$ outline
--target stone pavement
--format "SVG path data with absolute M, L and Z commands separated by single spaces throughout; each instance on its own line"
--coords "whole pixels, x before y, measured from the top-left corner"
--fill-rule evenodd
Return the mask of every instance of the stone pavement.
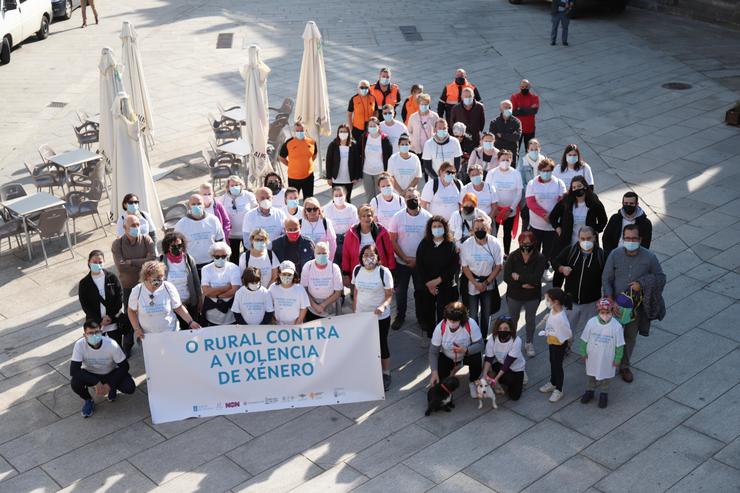
M 655 226 L 653 245 L 666 270 L 668 316 L 636 345 L 634 384 L 614 383 L 607 410 L 577 403 L 584 384 L 583 365 L 572 356 L 567 360 L 565 398 L 552 405 L 536 389 L 547 377 L 548 363 L 544 345 L 528 363 L 530 386 L 518 402 L 501 401 L 498 411 L 478 410 L 475 402 L 461 395 L 453 413 L 423 417 L 428 368 L 415 323 L 392 336 L 393 388 L 382 402 L 192 420 L 156 426 L 149 420 L 143 364 L 138 347 L 131 363 L 140 389 L 132 396 L 100 405 L 91 420 L 79 417 L 80 400 L 68 389 L 68 360 L 82 320 L 76 297 L 76 281 L 84 275 L 86 253 L 94 247 L 108 251 L 112 238 L 83 220 L 75 257 L 55 246 L 48 270 L 37 260 L 26 262 L 23 251 L 4 248 L 0 262 L 0 491 L 328 491 L 598 491 L 737 491 L 740 483 L 740 303 L 740 130 L 722 125 L 723 112 L 738 98 L 737 69 L 740 59 L 740 33 L 629 8 L 621 18 L 594 14 L 571 23 L 571 47 L 549 47 L 547 4 L 510 5 L 504 0 L 397 2 L 384 13 L 376 5 L 341 2 L 257 2 L 182 0 L 126 0 L 100 4 L 102 24 L 81 30 L 78 10 L 71 21 L 53 24 L 49 40 L 24 44 L 0 71 L 0 183 L 19 180 L 32 190 L 21 160 L 36 159 L 36 147 L 45 142 L 60 150 L 75 146 L 70 126 L 75 108 L 97 112 L 99 51 L 105 44 L 120 52 L 120 21 L 131 20 L 141 33 L 145 68 L 154 107 L 157 145 L 152 154 L 153 165 L 170 173 L 157 184 L 165 205 L 183 200 L 206 176 L 196 157 L 209 138 L 204 114 L 241 99 L 244 87 L 236 68 L 246 60 L 245 46 L 258 42 L 272 71 L 268 85 L 273 105 L 296 92 L 305 20 L 315 19 L 323 30 L 334 125 L 343 120 L 346 103 L 360 77 L 374 80 L 379 66 L 390 65 L 405 95 L 411 83 L 423 82 L 435 98 L 458 65 L 466 68 L 491 111 L 527 76 L 542 99 L 537 132 L 546 152 L 557 158 L 565 143 L 576 142 L 595 171 L 598 192 L 609 212 L 617 210 L 623 192 L 635 189 Z M 415 24 L 424 41 L 406 42 L 397 26 Z M 235 33 L 233 49 L 215 50 L 216 36 L 223 32 Z M 673 81 L 692 83 L 688 91 L 669 91 L 660 86 Z M 69 103 L 63 109 L 46 108 L 51 100 Z

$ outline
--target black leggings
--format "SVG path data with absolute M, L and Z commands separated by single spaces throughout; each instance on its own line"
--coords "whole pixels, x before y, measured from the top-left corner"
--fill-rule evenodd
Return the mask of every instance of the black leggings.
M 444 307 L 450 302 L 455 301 L 459 298 L 459 292 L 457 286 L 443 287 L 439 287 L 437 296 L 431 294 L 424 284 L 421 284 L 420 289 L 414 293 L 415 297 L 417 318 L 422 330 L 426 332 L 431 339 L 434 329 L 443 316 Z
M 240 252 L 242 243 L 243 242 L 241 238 L 230 238 L 228 241 L 232 252 L 229 258 L 230 262 L 238 265 L 239 261 Z
M 550 266 L 554 253 L 557 234 L 555 231 L 547 231 L 531 228 L 531 230 L 534 234 L 541 248 L 541 252 Z
M 109 385 L 112 390 L 116 390 L 126 394 L 132 394 L 135 390 L 135 382 L 129 373 L 124 369 L 117 367 L 110 373 L 103 375 L 96 374 L 83 369 L 79 377 L 72 377 L 71 386 L 73 391 L 84 400 L 92 400 L 88 388 L 100 383 Z
M 299 193 L 302 192 L 304 201 L 308 197 L 313 197 L 314 193 L 314 175 L 312 174 L 305 178 L 299 179 L 288 178 L 288 183 L 289 187 L 293 187 L 297 189 Z
M 510 252 L 511 245 L 512 239 L 512 233 L 514 222 L 516 216 L 513 216 L 506 219 L 503 223 L 503 231 L 504 229 L 503 238 L 504 252 L 507 256 Z M 500 225 L 494 221 L 494 226 L 495 228 L 494 233 L 497 237 Z
M 517 372 L 509 370 L 503 374 L 498 382 L 504 387 L 508 396 L 514 401 L 518 400 L 521 396 L 523 388 L 524 375 L 524 371 Z M 492 365 L 491 377 L 495 377 L 502 368 L 502 364 L 496 361 Z
M 386 317 L 386 318 L 378 320 L 379 332 L 380 343 L 381 351 L 381 359 L 386 359 L 390 358 L 390 355 L 388 343 L 388 338 L 391 321 L 391 317 Z
M 469 381 L 473 382 L 479 378 L 482 372 L 482 362 L 480 353 L 469 355 L 465 355 L 462 360 L 462 366 L 468 366 L 469 372 Z M 438 373 L 440 381 L 442 381 L 450 375 L 455 365 L 454 361 L 441 352 L 440 351 L 438 362 Z
M 551 376 L 550 383 L 555 386 L 557 390 L 562 391 L 564 379 L 563 360 L 564 360 L 567 343 L 564 343 L 560 345 L 549 344 L 549 356 Z

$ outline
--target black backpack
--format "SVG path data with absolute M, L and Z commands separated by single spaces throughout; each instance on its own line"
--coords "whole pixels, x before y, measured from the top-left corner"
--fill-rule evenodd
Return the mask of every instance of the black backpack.
M 433 179 L 433 194 L 436 194 L 439 188 L 439 177 L 437 177 Z M 461 181 L 456 178 L 453 178 L 453 182 L 459 193 L 461 191 L 462 185 Z
M 381 282 L 383 287 L 385 288 L 386 284 L 383 275 L 383 271 L 382 266 L 378 265 L 378 269 Z M 353 278 L 356 278 L 359 271 L 362 266 L 361 265 L 357 265 L 354 269 L 353 274 Z

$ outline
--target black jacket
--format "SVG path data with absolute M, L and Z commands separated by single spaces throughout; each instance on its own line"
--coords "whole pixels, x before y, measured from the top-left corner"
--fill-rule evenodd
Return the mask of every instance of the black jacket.
M 102 319 L 100 308 L 100 304 L 104 305 L 108 316 L 114 320 L 120 315 L 123 303 L 123 292 L 121 284 L 117 276 L 112 272 L 104 269 L 104 284 L 105 300 L 101 299 L 98 289 L 94 282 L 90 273 L 80 280 L 78 288 L 78 295 L 81 307 L 85 314 L 86 320 L 92 320 L 99 324 L 101 323 Z
M 574 5 L 575 4 L 575 0 L 553 0 L 551 3 L 551 14 L 554 15 L 558 13 L 558 8 L 561 3 L 565 6 L 570 3 L 570 4 Z M 570 14 L 570 13 L 572 9 L 568 9 L 567 8 L 566 13 Z
M 578 304 L 595 303 L 601 296 L 601 280 L 606 258 L 602 249 L 596 245 L 590 255 L 584 254 L 578 244 L 573 244 L 563 249 L 553 261 L 553 268 L 556 270 L 563 266 L 572 268 L 570 275 L 565 278 L 565 292 L 571 295 L 572 302 Z
M 520 120 L 513 115 L 506 119 L 500 114 L 495 119 L 490 122 L 489 131 L 496 136 L 496 146 L 500 149 L 505 149 L 512 150 L 517 149 L 522 132 L 522 128 Z
M 573 206 L 575 199 L 569 195 L 567 195 L 557 203 L 549 214 L 549 221 L 553 228 L 562 227 L 561 235 L 557 239 L 556 252 L 570 246 L 574 227 Z M 603 231 L 607 223 L 607 218 L 604 206 L 595 194 L 587 193 L 585 203 L 588 208 L 585 224 L 595 230 L 597 234 L 595 242 L 598 246 L 598 234 Z
M 327 178 L 332 179 L 336 179 L 338 175 L 341 158 L 340 157 L 340 147 L 336 139 L 330 142 L 327 148 L 326 155 L 326 168 Z M 358 180 L 362 179 L 362 164 L 359 146 L 356 142 L 352 141 L 349 147 L 348 165 L 350 178 L 352 180 Z
M 416 269 L 423 283 L 425 283 L 438 277 L 442 278 L 441 287 L 452 287 L 456 285 L 455 278 L 460 269 L 460 262 L 455 243 L 452 241 L 444 241 L 437 247 L 432 240 L 422 239 L 417 249 L 416 256 Z
M 617 247 L 622 236 L 622 222 L 623 218 L 621 210 L 611 216 L 602 235 L 602 241 L 605 254 L 606 257 Z M 635 224 L 638 226 L 641 239 L 641 246 L 647 249 L 650 248 L 652 237 L 652 223 L 646 216 L 644 212 L 640 209 L 641 213 L 635 220 Z
M 509 255 L 504 266 L 504 279 L 507 284 L 507 291 L 506 296 L 518 301 L 525 301 L 538 300 L 542 298 L 541 282 L 546 266 L 546 259 L 540 252 L 532 252 L 529 261 L 525 263 L 522 255 L 521 250 L 517 249 Z M 519 277 L 518 280 L 513 280 L 512 273 L 517 273 Z M 534 288 L 523 288 L 524 284 L 534 285 Z
M 387 171 L 388 161 L 391 156 L 393 152 L 392 144 L 391 143 L 385 134 L 381 134 L 381 143 L 382 151 L 383 167 L 384 171 Z M 361 164 L 361 170 L 364 170 L 365 154 L 365 146 L 368 136 L 367 132 L 362 135 L 359 146 L 360 147 L 359 151 Z
M 272 251 L 277 257 L 279 261 L 290 260 L 295 263 L 298 276 L 300 276 L 303 267 L 306 263 L 314 258 L 314 244 L 311 239 L 303 235 L 300 236 L 297 242 L 298 244 L 298 262 L 294 262 L 296 261 L 288 255 L 289 241 L 286 235 L 283 235 L 272 241 Z

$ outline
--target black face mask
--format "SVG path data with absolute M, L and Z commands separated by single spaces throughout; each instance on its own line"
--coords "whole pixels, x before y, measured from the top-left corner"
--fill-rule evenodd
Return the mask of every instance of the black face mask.
M 464 213 L 464 214 L 469 215 L 473 213 L 474 209 L 474 207 L 470 206 L 463 206 L 462 209 Z
M 407 207 L 411 210 L 415 210 L 419 208 L 419 203 L 418 199 L 414 198 L 412 199 L 407 199 L 406 202 Z
M 499 341 L 504 342 L 506 342 L 510 340 L 511 336 L 511 332 L 498 332 L 497 338 L 498 336 Z
M 526 95 L 528 95 L 530 91 L 530 89 L 526 88 L 525 89 L 521 89 L 521 94 Z
M 474 233 L 475 237 L 478 239 L 482 239 L 486 238 L 487 234 L 488 233 L 484 230 L 476 230 Z
M 520 248 L 523 252 L 528 253 L 532 251 L 533 250 L 533 246 L 529 245 L 520 245 Z
M 572 190 L 573 195 L 577 197 L 581 197 L 585 195 L 586 191 L 585 189 L 575 189 L 577 190 Z
M 461 85 L 463 85 L 465 82 L 465 78 L 463 77 L 456 77 L 455 80 L 456 84 Z
M 271 182 L 267 184 L 267 186 L 272 192 L 274 196 L 276 194 L 280 191 L 280 187 L 279 183 L 273 182 Z
M 634 205 L 623 205 L 623 209 L 626 214 L 631 216 L 632 215 L 636 212 L 637 207 Z
M 170 253 L 174 256 L 178 256 L 180 255 L 182 251 L 182 247 L 179 245 L 174 245 L 170 247 Z

